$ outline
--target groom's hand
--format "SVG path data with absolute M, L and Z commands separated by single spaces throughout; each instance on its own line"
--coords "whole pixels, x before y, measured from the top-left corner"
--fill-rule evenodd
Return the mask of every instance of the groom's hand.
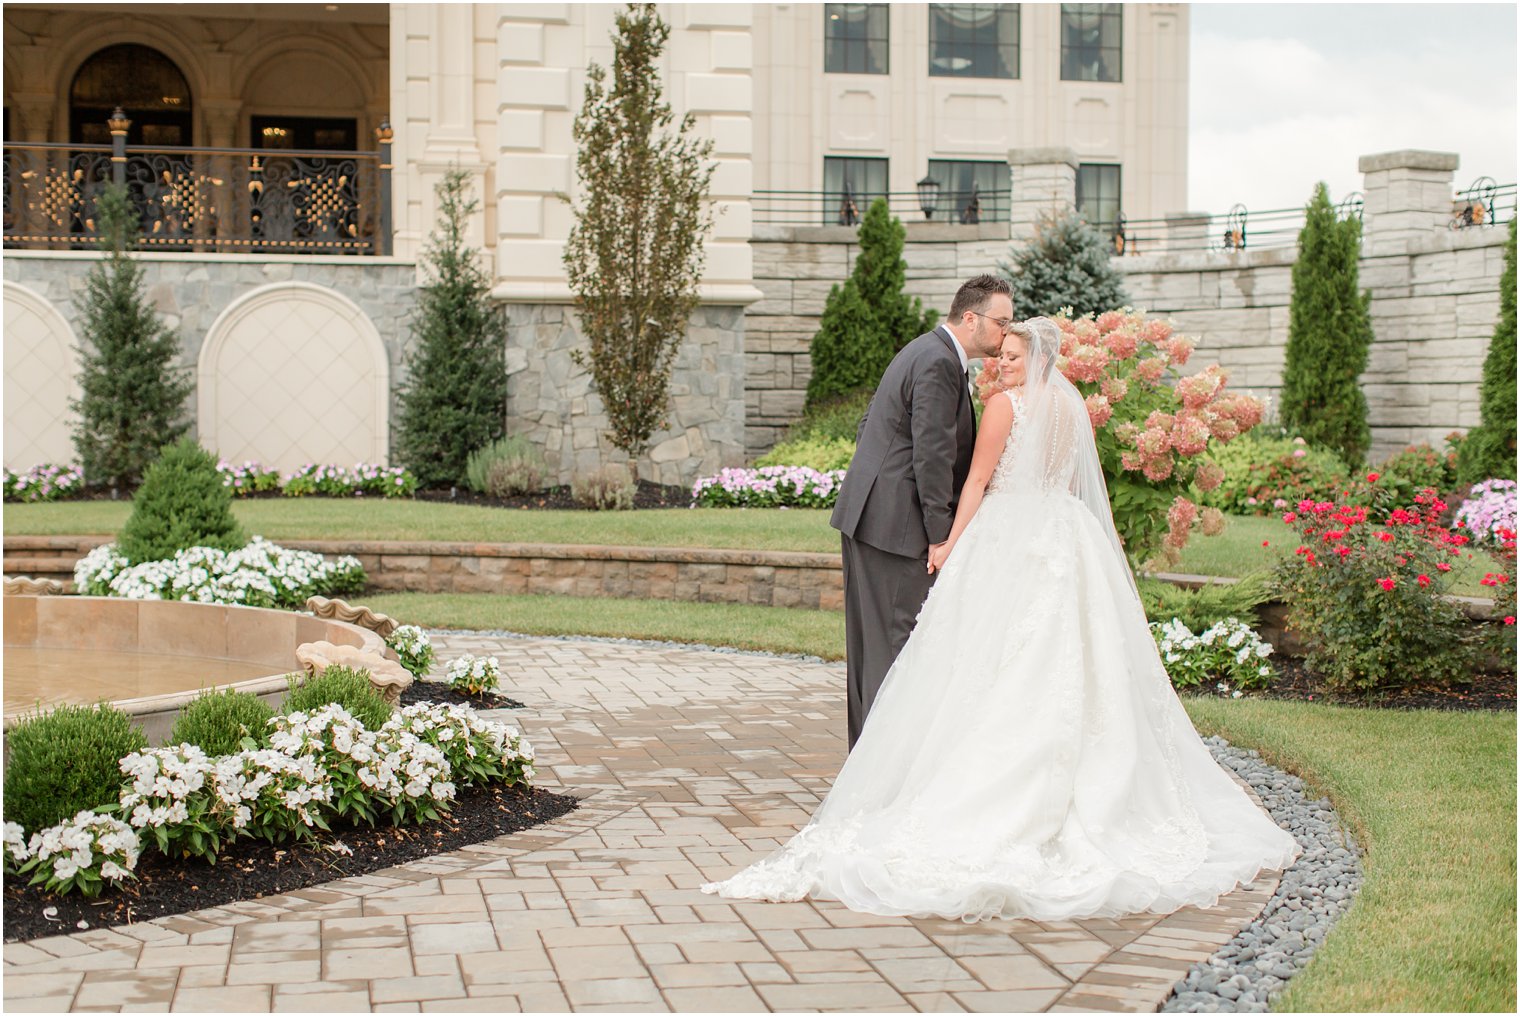
M 943 543 L 934 544 L 929 547 L 927 570 L 928 574 L 933 574 L 942 567 L 949 554 L 949 545 L 947 541 Z

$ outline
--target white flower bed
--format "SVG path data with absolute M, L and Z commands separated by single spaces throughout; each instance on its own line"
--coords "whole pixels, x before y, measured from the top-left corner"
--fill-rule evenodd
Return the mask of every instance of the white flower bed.
M 498 657 L 477 657 L 470 655 L 464 655 L 450 662 L 446 670 L 446 674 L 449 685 L 457 691 L 472 695 L 496 691 L 499 686 L 501 674 Z
M 1199 687 L 1215 681 L 1238 689 L 1262 687 L 1269 683 L 1272 671 L 1264 661 L 1274 650 L 1250 626 L 1232 616 L 1196 635 L 1178 619 L 1152 623 L 1151 628 L 1172 683 L 1178 687 Z
M 6 823 L 4 840 L 6 856 L 14 861 L 21 876 L 30 876 L 30 885 L 43 884 L 47 890 L 61 893 L 77 890 L 88 896 L 96 896 L 106 885 L 132 877 L 140 852 L 140 842 L 136 833 L 116 817 L 81 810 L 72 819 L 33 835 L 24 848 L 20 844 L 22 830 L 13 823 Z
M 396 628 L 386 639 L 386 643 L 397 655 L 401 664 L 416 677 L 421 678 L 427 674 L 434 661 L 434 651 L 429 637 L 420 627 L 413 625 L 403 625 Z
M 111 596 L 143 600 L 174 600 L 218 604 L 299 608 L 309 596 L 358 591 L 366 578 L 358 559 L 347 555 L 331 561 L 319 554 L 285 548 L 256 536 L 245 548 L 230 552 L 200 546 L 180 551 L 170 560 L 132 564 L 110 543 L 97 548 L 76 564 L 73 578 L 81 594 Z
M 97 894 L 105 883 L 129 877 L 137 863 L 142 833 L 166 856 L 214 859 L 225 841 L 244 835 L 276 842 L 328 829 L 332 815 L 374 824 L 383 817 L 394 825 L 436 820 L 456 798 L 456 782 L 471 785 L 494 781 L 526 786 L 534 776 L 533 749 L 514 727 L 484 719 L 467 706 L 420 703 L 397 712 L 377 731 L 368 730 L 342 707 L 333 703 L 311 713 L 296 712 L 271 718 L 270 747 L 210 758 L 197 746 L 183 744 L 128 754 L 119 762 L 125 781 L 116 810 L 125 819 L 88 812 L 27 838 L 19 824 L 3 824 L 4 866 L 54 890 Z

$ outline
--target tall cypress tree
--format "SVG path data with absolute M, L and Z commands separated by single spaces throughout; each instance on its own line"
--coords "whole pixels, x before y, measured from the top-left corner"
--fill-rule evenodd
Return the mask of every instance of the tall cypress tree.
M 891 213 L 885 199 L 877 198 L 866 212 L 858 231 L 859 250 L 850 280 L 832 288 L 810 350 L 812 369 L 806 400 L 810 406 L 828 398 L 877 384 L 895 353 L 917 336 L 934 328 L 938 315 L 936 310 L 924 310 L 921 299 L 905 294 L 906 264 L 903 257 L 906 229 Z
M 194 385 L 188 370 L 173 366 L 179 355 L 178 337 L 148 304 L 143 289 L 144 269 L 127 254 L 139 227 L 140 217 L 125 187 L 112 185 L 103 190 L 97 202 L 96 225 L 104 258 L 92 268 L 78 305 L 85 341 L 81 346 L 80 398 L 70 404 L 79 419 L 73 429 L 74 444 L 88 484 L 128 488 L 135 486 L 164 445 L 172 443 L 190 428 L 184 404 Z
M 663 100 L 658 68 L 671 30 L 651 3 L 638 3 L 616 16 L 611 87 L 607 86 L 605 69 L 594 63 L 588 67 L 583 105 L 573 124 L 581 198 L 564 250 L 564 263 L 589 351 L 574 350 L 575 362 L 588 367 L 609 421 L 609 440 L 636 464 L 655 432 L 666 424 L 671 372 L 690 317 L 699 302 L 698 288 L 705 259 L 703 244 L 713 222 L 707 199 L 713 173 L 712 140 L 697 137 L 695 116 L 689 114 L 677 121 L 669 103 Z
M 479 204 L 471 193 L 468 172 L 457 169 L 449 171 L 436 189 L 440 218 L 423 258 L 432 282 L 421 289 L 413 332 L 417 343 L 407 359 L 408 379 L 397 391 L 400 402 L 396 459 L 414 473 L 423 487 L 465 483 L 469 454 L 501 437 L 505 433 L 506 383 L 504 318 L 489 298 L 490 283 L 464 238 L 469 219 Z
M 1516 478 L 1517 322 L 1516 219 L 1509 224 L 1505 271 L 1500 282 L 1500 313 L 1484 364 L 1480 406 L 1481 423 L 1469 433 L 1459 449 L 1458 478 L 1461 483 L 1470 484 L 1491 478 Z
M 1063 214 L 1045 217 L 1037 224 L 1034 237 L 1012 252 L 1011 260 L 999 262 L 999 271 L 1010 280 L 1014 317 L 1052 316 L 1069 307 L 1075 316 L 1117 309 L 1128 304 L 1120 273 L 1111 261 L 1111 248 L 1101 235 L 1072 209 Z
M 1280 404 L 1281 422 L 1297 429 L 1307 440 L 1335 449 L 1353 469 L 1362 463 L 1371 442 L 1366 400 L 1358 381 L 1366 366 L 1373 335 L 1369 312 L 1370 295 L 1359 290 L 1360 219 L 1338 221 L 1325 184 L 1321 181 L 1306 209 L 1306 221 L 1299 237 L 1299 252 L 1293 267 L 1289 327 Z

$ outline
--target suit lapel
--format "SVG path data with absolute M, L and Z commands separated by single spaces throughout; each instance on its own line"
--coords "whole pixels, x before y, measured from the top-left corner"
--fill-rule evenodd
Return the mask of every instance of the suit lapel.
M 969 414 L 972 424 L 972 429 L 974 434 L 976 424 L 975 413 L 971 401 L 971 395 L 969 385 L 969 360 L 967 369 L 960 371 L 962 378 L 960 385 L 962 396 L 961 402 L 958 406 L 958 415 L 962 408 Z M 936 326 L 934 332 L 946 346 L 949 353 L 954 358 L 958 370 L 960 366 L 960 357 L 954 346 L 955 341 L 942 326 Z

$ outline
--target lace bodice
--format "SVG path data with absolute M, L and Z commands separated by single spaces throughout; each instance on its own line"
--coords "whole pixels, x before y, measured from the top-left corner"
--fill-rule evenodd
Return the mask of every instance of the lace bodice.
M 1075 474 L 1074 421 L 1064 418 L 1071 415 L 1060 401 L 1052 402 L 1050 409 L 1058 417 L 1052 421 L 1051 433 L 1054 440 L 1038 464 L 1019 461 L 1026 451 L 1021 439 L 1026 432 L 1027 408 L 1023 396 L 1011 390 L 1002 392 L 1010 401 L 1013 408 L 1013 422 L 1003 450 L 987 487 L 988 493 L 1010 490 L 1019 486 L 1032 487 L 1031 478 L 1038 476 L 1037 490 L 1071 492 Z M 1014 483 L 1015 471 L 1023 471 L 1023 483 Z

